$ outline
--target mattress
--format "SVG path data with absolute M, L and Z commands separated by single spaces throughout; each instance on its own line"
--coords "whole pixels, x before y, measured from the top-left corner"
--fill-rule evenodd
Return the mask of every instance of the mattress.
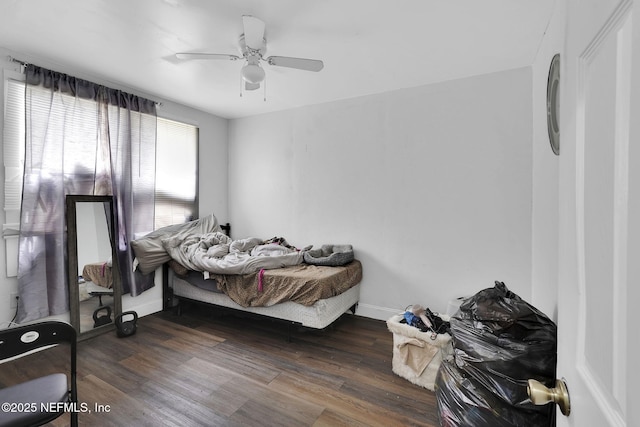
M 192 285 L 169 269 L 169 282 L 173 289 L 173 295 L 180 298 L 184 298 L 270 317 L 294 322 L 310 328 L 322 329 L 329 325 L 352 307 L 356 305 L 359 300 L 360 288 L 360 283 L 351 287 L 341 294 L 317 301 L 313 304 L 308 306 L 289 301 L 279 303 L 266 307 L 244 307 L 236 303 L 227 294 L 211 292 Z

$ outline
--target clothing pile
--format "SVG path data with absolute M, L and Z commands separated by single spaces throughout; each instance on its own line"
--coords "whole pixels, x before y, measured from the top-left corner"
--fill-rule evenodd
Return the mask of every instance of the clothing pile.
M 432 333 L 437 334 L 450 333 L 450 322 L 442 319 L 439 315 L 435 314 L 428 308 L 424 308 L 419 305 L 413 305 L 408 307 L 405 310 L 401 323 L 405 323 L 418 329 L 423 332 L 431 331 Z

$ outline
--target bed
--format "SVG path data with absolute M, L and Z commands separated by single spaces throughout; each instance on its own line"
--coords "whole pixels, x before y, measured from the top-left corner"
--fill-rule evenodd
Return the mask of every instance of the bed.
M 98 296 L 99 306 L 102 306 L 102 296 L 113 296 L 113 277 L 111 261 L 91 263 L 84 265 L 82 273 L 82 282 L 79 283 L 80 289 L 80 300 L 83 301 L 92 296 Z
M 104 288 L 111 289 L 113 284 L 112 268 L 110 262 L 105 262 L 91 263 L 84 265 L 82 275 L 85 281 L 89 281 L 95 284 Z
M 348 311 L 354 314 L 359 300 L 362 272 L 362 266 L 359 260 L 352 258 L 347 262 L 340 265 L 313 265 L 305 262 L 305 255 L 312 247 L 298 249 L 292 246 L 283 238 L 276 237 L 271 239 L 252 238 L 232 240 L 219 224 L 214 215 L 198 220 L 157 230 L 131 243 L 136 257 L 134 264 L 144 275 L 163 265 L 164 279 L 164 308 L 168 309 L 184 300 L 193 301 L 264 316 L 315 329 L 324 329 Z
M 307 279 L 291 278 L 299 275 L 300 271 L 293 271 L 292 266 L 276 270 L 265 271 L 263 278 L 263 291 L 258 290 L 258 281 L 255 274 L 240 275 L 239 280 L 231 284 L 227 284 L 227 288 L 232 288 L 240 282 L 247 284 L 244 291 L 235 293 L 244 294 L 248 300 L 253 300 L 254 305 L 246 305 L 238 302 L 218 288 L 218 281 L 214 279 L 204 279 L 210 284 L 202 285 L 202 279 L 194 277 L 201 272 L 191 272 L 187 276 L 177 274 L 173 268 L 168 268 L 168 278 L 170 294 L 173 298 L 191 300 L 288 321 L 305 327 L 317 329 L 324 329 L 349 310 L 354 315 L 359 300 L 361 271 L 361 263 L 355 259 L 350 265 L 343 269 L 336 267 L 324 267 L 325 270 L 336 270 L 328 273 L 329 281 L 334 280 L 341 276 L 346 277 L 344 284 L 345 290 L 333 295 L 316 299 L 310 305 L 290 300 L 284 300 L 284 294 L 275 295 L 275 299 L 281 300 L 271 305 L 261 305 L 258 301 L 272 298 L 264 290 L 272 288 L 272 284 L 281 281 L 292 284 L 299 289 L 306 287 L 302 283 Z M 246 289 L 255 287 L 255 291 L 251 292 Z M 310 272 L 308 277 L 314 276 Z M 234 277 L 230 276 L 225 279 Z

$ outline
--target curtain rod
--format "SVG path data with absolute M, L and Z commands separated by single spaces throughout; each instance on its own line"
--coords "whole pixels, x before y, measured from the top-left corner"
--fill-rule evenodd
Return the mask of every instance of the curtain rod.
M 9 55 L 7 58 L 10 62 L 14 62 L 19 64 L 24 67 L 25 66 L 29 65 L 29 63 L 19 60 Z
M 8 61 L 13 62 L 20 64 L 23 68 L 31 64 L 29 63 L 15 58 L 10 55 L 7 56 Z M 156 107 L 162 107 L 163 103 L 158 101 L 154 101 Z M 23 70 L 22 70 L 23 72 L 25 71 Z

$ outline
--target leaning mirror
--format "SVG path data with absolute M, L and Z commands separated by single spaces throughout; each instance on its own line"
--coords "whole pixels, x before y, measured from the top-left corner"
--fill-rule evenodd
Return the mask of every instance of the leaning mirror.
M 69 195 L 66 200 L 67 250 L 68 265 L 67 269 L 69 288 L 70 321 L 78 333 L 78 339 L 85 339 L 113 329 L 115 319 L 121 312 L 121 284 L 114 241 L 115 227 L 112 196 L 97 196 Z

